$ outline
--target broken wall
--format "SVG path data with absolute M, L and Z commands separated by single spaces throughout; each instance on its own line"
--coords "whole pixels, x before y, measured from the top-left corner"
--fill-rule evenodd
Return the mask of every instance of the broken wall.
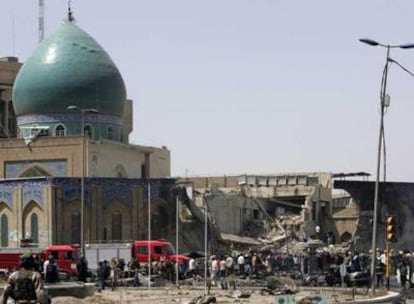
M 257 204 L 252 199 L 240 195 L 232 194 L 227 195 L 219 193 L 217 193 L 207 197 L 209 211 L 213 214 L 217 225 L 222 233 L 241 235 L 249 234 L 254 231 L 250 231 L 254 227 L 249 227 L 249 223 L 253 220 L 260 221 L 263 217 L 259 212 Z
M 385 218 L 388 213 L 397 216 L 398 226 L 398 242 L 391 244 L 391 247 L 399 250 L 413 250 L 414 246 L 414 241 L 413 237 L 414 231 L 414 196 L 414 183 L 382 182 L 379 185 L 377 228 L 377 247 L 385 249 Z M 359 217 L 353 237 L 356 241 L 357 250 L 368 251 L 371 247 L 372 237 L 375 182 L 363 181 L 347 181 L 341 180 L 334 183 L 335 188 L 346 190 L 352 197 L 353 201 L 358 204 L 359 210 Z

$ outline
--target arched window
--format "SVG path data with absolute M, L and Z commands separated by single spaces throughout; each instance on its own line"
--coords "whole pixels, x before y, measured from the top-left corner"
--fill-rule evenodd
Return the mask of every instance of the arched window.
M 65 136 L 65 127 L 62 125 L 58 125 L 55 129 L 55 135 L 56 137 Z
M 91 125 L 86 125 L 84 128 L 84 135 L 89 136 L 87 137 L 92 138 L 93 132 L 93 130 Z
M 9 114 L 8 117 L 8 127 L 9 133 L 14 134 L 16 133 L 16 128 L 17 124 L 16 120 L 16 116 L 14 112 L 13 103 L 11 100 L 8 107 Z
M 0 223 L 1 228 L 1 232 L 0 236 L 1 240 L 1 247 L 8 247 L 8 239 L 9 241 L 8 234 L 8 218 L 6 214 L 3 214 L 1 217 L 1 225 Z
M 29 177 L 48 176 L 53 176 L 43 168 L 37 165 L 35 165 L 31 167 L 26 169 L 21 175 L 20 173 L 20 177 Z
M 113 139 L 113 128 L 109 127 L 107 131 L 107 135 L 108 139 Z
M 112 213 L 112 240 L 122 240 L 122 215 L 119 211 Z
M 352 238 L 352 234 L 347 231 L 345 232 L 341 235 L 341 242 L 347 242 L 351 240 Z
M 6 110 L 6 103 L 5 101 L 1 99 L 1 90 L 0 92 L 0 123 L 1 131 L 7 127 L 6 124 L 6 117 L 7 119 Z
M 76 243 L 80 244 L 81 236 L 80 237 L 81 229 L 81 220 L 80 213 L 77 211 L 76 211 L 72 213 L 71 218 L 71 235 L 70 242 L 72 243 Z
M 32 242 L 38 244 L 39 240 L 39 236 L 38 221 L 38 217 L 36 213 L 34 213 L 31 215 L 30 224 L 30 229 Z
M 106 226 L 103 230 L 103 240 L 106 241 L 107 239 L 107 230 Z

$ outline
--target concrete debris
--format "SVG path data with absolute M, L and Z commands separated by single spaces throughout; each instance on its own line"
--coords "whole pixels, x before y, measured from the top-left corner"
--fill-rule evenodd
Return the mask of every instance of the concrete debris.
M 251 245 L 261 245 L 264 243 L 254 238 L 244 236 L 240 236 L 229 234 L 222 233 L 220 234 L 223 241 L 225 241 L 236 242 L 240 244 Z
M 191 300 L 188 304 L 203 304 L 216 303 L 216 298 L 213 296 L 199 296 Z
M 264 237 L 261 237 L 258 239 L 261 243 L 266 244 L 271 244 L 281 242 L 286 240 L 286 235 L 268 235 Z
M 86 299 L 80 299 L 72 297 L 59 297 L 53 298 L 52 303 L 55 304 L 84 304 L 89 303 L 110 304 L 114 304 L 119 303 L 119 299 L 107 299 L 105 298 L 101 295 L 95 295 L 95 296 L 84 298 Z
M 265 289 L 269 291 L 276 291 L 280 294 L 287 294 L 296 293 L 298 290 L 297 286 L 295 282 L 291 277 L 283 276 L 271 276 L 266 278 L 266 284 Z
M 238 299 L 243 298 L 247 298 L 251 297 L 251 293 L 249 292 L 237 290 L 238 291 L 234 291 L 230 296 L 230 297 Z

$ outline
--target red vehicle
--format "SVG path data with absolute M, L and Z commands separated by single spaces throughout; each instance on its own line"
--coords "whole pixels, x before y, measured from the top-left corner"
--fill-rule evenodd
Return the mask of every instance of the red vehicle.
M 189 260 L 189 258 L 185 256 L 176 254 L 173 246 L 170 241 L 164 240 L 140 240 L 134 242 L 132 248 L 132 255 L 141 263 L 146 263 L 150 260 L 153 261 L 157 261 L 164 257 L 167 260 L 175 260 L 180 263 L 185 262 Z
M 45 258 L 48 258 L 51 254 L 55 258 L 60 272 L 65 272 L 73 275 L 77 275 L 77 265 L 80 259 L 79 248 L 78 246 L 70 245 L 53 245 L 46 248 L 45 253 Z
M 42 262 L 46 259 L 51 255 L 54 257 L 58 265 L 59 271 L 69 273 L 74 275 L 78 272 L 76 266 L 79 260 L 79 250 L 76 246 L 68 245 L 53 245 L 44 249 L 28 247 L 12 248 L 0 248 L 0 269 L 9 272 L 19 268 L 20 259 L 21 255 L 26 254 L 35 255 L 39 257 Z
M 85 244 L 85 253 L 89 268 L 94 269 L 98 269 L 98 261 L 111 260 L 112 258 L 123 259 L 127 264 L 132 257 L 136 258 L 140 264 L 147 264 L 150 258 L 151 261 L 161 260 L 161 257 L 167 260 L 176 260 L 180 263 L 188 261 L 190 259 L 185 256 L 175 254 L 175 250 L 171 242 L 164 240 L 137 240 L 139 241 L 113 243 L 103 242 Z

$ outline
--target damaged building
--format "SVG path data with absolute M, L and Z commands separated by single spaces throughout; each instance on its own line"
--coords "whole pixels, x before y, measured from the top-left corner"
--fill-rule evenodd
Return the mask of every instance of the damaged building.
M 197 218 L 199 223 L 205 223 L 208 213 L 209 247 L 213 251 L 221 248 L 248 248 L 265 246 L 280 247 L 291 242 L 301 242 L 309 240 L 321 241 L 325 244 L 340 244 L 346 246 L 355 246 L 359 250 L 368 250 L 371 245 L 372 202 L 373 190 L 372 186 L 373 182 L 367 181 L 370 175 L 364 172 L 350 173 L 325 173 L 311 173 L 281 174 L 265 176 L 255 175 L 180 178 L 177 183 L 185 189 L 185 199 L 181 198 L 187 207 L 190 218 Z M 388 185 L 387 192 L 400 197 L 402 187 Z M 200 239 L 194 245 L 200 250 L 203 245 Z M 191 240 L 193 232 L 187 232 L 187 238 Z M 349 181 L 348 178 L 358 178 L 363 180 Z M 192 216 L 193 213 L 199 213 L 196 217 Z M 380 227 L 384 222 L 379 220 Z
M 414 230 L 414 225 L 412 219 L 414 215 L 414 184 L 405 182 L 380 182 L 378 192 L 377 233 L 377 248 L 384 249 L 386 228 L 385 220 L 387 215 L 394 215 L 397 221 L 397 242 L 390 243 L 390 248 L 397 250 L 413 250 L 414 244 L 412 237 Z M 365 252 L 372 248 L 371 244 L 373 224 L 373 217 L 375 185 L 375 181 L 337 180 L 334 183 L 335 188 L 342 189 L 348 193 L 351 199 L 351 203 L 342 212 L 342 216 L 337 219 L 343 222 L 342 228 L 353 223 L 353 235 L 352 237 L 356 250 Z
M 185 185 L 190 200 L 200 209 L 206 209 L 210 215 L 212 223 L 218 230 L 219 242 L 235 246 L 283 243 L 292 240 L 305 240 L 309 238 L 324 240 L 328 234 L 339 240 L 344 236 L 338 234 L 332 214 L 333 210 L 332 199 L 332 183 L 333 175 L 329 173 L 298 173 L 263 176 L 255 175 L 181 178 L 178 183 Z
M 188 201 L 199 210 L 208 211 L 210 221 L 209 225 L 214 231 L 215 245 L 233 248 L 247 248 L 270 245 L 275 249 L 291 242 L 311 239 L 344 246 L 363 253 L 372 248 L 372 231 L 375 182 L 368 180 L 370 174 L 363 172 L 343 174 L 317 173 L 284 174 L 267 176 L 250 175 L 234 176 L 183 178 L 178 181 L 181 185 L 185 185 Z M 385 249 L 386 215 L 393 215 L 397 220 L 397 241 L 390 244 L 390 248 L 397 250 L 412 250 L 414 244 L 411 237 L 414 227 L 411 220 L 413 216 L 414 184 L 399 182 L 379 182 L 379 190 L 377 224 L 377 248 Z

